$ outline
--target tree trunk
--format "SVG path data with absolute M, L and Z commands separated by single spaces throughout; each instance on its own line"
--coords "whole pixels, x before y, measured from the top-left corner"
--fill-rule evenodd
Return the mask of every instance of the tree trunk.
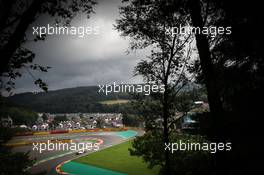
M 222 104 L 220 98 L 219 90 L 218 90 L 216 74 L 212 61 L 210 54 L 209 45 L 208 40 L 205 35 L 197 33 L 196 35 L 195 33 L 196 42 L 201 64 L 201 68 L 204 76 L 208 95 L 208 99 L 210 108 L 210 112 L 214 118 L 214 128 L 216 129 L 214 134 L 216 137 L 220 137 L 221 133 L 218 132 L 220 121 L 219 123 L 219 118 L 223 112 Z M 202 20 L 200 1 L 198 0 L 191 0 L 190 5 L 190 11 L 192 22 L 193 27 L 198 27 L 202 29 L 204 25 L 203 18 Z
M 7 70 L 9 62 L 13 55 L 20 46 L 25 34 L 27 29 L 29 25 L 33 22 L 36 15 L 39 11 L 44 0 L 34 0 L 26 12 L 24 12 L 19 23 L 16 28 L 12 35 L 10 36 L 9 40 L 2 49 L 0 53 L 1 53 L 1 60 L 0 71 L 0 76 Z
M 201 64 L 201 69 L 202 69 L 205 80 L 207 90 L 207 94 L 210 108 L 210 113 L 212 118 L 213 124 L 212 129 L 213 127 L 213 132 L 211 136 L 214 142 L 224 141 L 224 135 L 223 128 L 221 120 L 222 115 L 224 115 L 221 101 L 220 97 L 219 88 L 217 84 L 217 79 L 215 70 L 213 66 L 212 60 L 210 54 L 209 44 L 208 40 L 205 35 L 201 34 L 195 34 L 196 42 Z M 193 27 L 198 27 L 202 29 L 204 26 L 204 22 L 202 18 L 201 11 L 200 0 L 190 0 L 189 8 Z M 225 173 L 225 165 L 224 161 L 225 159 L 225 155 L 221 153 L 217 152 L 214 157 L 215 173 L 217 174 L 221 174 Z
M 166 83 L 165 86 L 164 96 L 163 107 L 163 134 L 164 144 L 168 144 L 169 142 L 169 136 L 168 119 L 169 114 L 168 109 L 168 86 Z M 168 149 L 166 149 L 165 152 L 165 171 L 166 175 L 170 175 L 170 163 L 169 154 L 170 154 Z

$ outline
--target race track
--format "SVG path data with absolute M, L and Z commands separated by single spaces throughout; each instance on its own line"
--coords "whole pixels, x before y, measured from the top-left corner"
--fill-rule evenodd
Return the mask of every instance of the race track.
M 76 142 L 83 142 L 88 139 L 93 139 L 101 140 L 104 142 L 98 147 L 100 148 L 98 151 L 107 147 L 111 147 L 112 146 L 120 143 L 138 134 L 134 131 L 122 131 L 120 132 L 95 132 L 77 133 L 55 134 L 39 136 L 30 136 L 16 137 L 12 139 L 12 143 L 31 142 L 45 142 L 48 140 L 52 141 L 59 140 L 73 140 Z M 22 146 L 14 147 L 13 150 L 15 152 L 25 152 L 30 151 L 29 155 L 31 159 L 35 159 L 36 161 L 33 167 L 30 167 L 29 171 L 34 174 L 37 173 L 44 172 L 48 175 L 56 174 L 56 166 L 65 161 L 77 158 L 85 155 L 95 151 L 88 151 L 85 153 L 78 155 L 77 156 L 76 151 L 66 150 L 56 150 L 50 151 L 46 150 L 41 153 L 37 150 L 33 150 L 33 145 L 29 145 L 27 146 Z

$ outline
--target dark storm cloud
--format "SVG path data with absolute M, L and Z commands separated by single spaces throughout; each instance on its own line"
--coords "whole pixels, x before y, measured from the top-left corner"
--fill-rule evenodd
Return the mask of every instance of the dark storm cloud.
M 118 8 L 121 4 L 119 0 L 106 0 L 98 2 L 94 9 L 95 13 L 89 19 L 85 18 L 85 15 L 80 15 L 73 21 L 72 26 L 99 26 L 99 35 L 89 35 L 82 38 L 77 36 L 59 35 L 48 36 L 45 41 L 33 42 L 28 42 L 25 46 L 36 53 L 35 62 L 45 66 L 47 65 L 52 67 L 48 73 L 43 73 L 33 72 L 34 75 L 41 78 L 48 83 L 50 89 L 57 89 L 71 87 L 103 84 L 115 82 L 131 83 L 140 82 L 140 78 L 132 78 L 133 69 L 137 62 L 146 55 L 145 51 L 141 51 L 134 54 L 127 55 L 125 52 L 129 46 L 129 41 L 121 38 L 118 32 L 113 29 L 113 25 L 118 16 Z M 16 92 L 36 90 L 40 90 L 34 86 L 32 77 L 24 69 L 22 78 L 16 81 Z M 41 21 L 36 21 L 35 25 L 46 25 L 45 21 L 51 21 L 46 19 Z M 30 28 L 28 33 L 32 32 Z

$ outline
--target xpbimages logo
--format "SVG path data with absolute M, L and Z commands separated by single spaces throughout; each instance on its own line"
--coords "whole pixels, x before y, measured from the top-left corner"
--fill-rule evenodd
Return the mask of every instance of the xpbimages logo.
M 75 143 L 77 142 L 72 142 L 72 139 L 69 143 L 61 142 L 53 142 L 49 140 L 47 142 L 39 143 L 40 142 L 32 143 L 33 148 L 32 149 L 33 151 L 37 151 L 40 153 L 41 153 L 45 151 L 77 151 L 81 153 L 85 152 L 86 151 L 94 150 L 95 151 L 99 150 L 99 144 L 97 143 L 85 142 Z
M 180 25 L 179 27 L 166 27 L 165 29 L 167 34 L 171 34 L 173 36 L 179 34 L 183 35 L 184 34 L 202 34 L 211 36 L 213 38 L 217 36 L 218 35 L 230 35 L 232 32 L 232 27 L 230 26 L 222 27 L 224 26 L 217 26 L 219 27 L 213 26 L 205 26 L 201 28 L 199 27 L 188 26 L 184 26 Z
M 165 150 L 167 150 L 172 153 L 176 152 L 177 151 L 207 151 L 211 153 L 215 153 L 218 151 L 230 151 L 232 148 L 232 146 L 231 142 L 223 143 L 222 142 L 218 143 L 209 143 L 205 142 L 201 143 L 197 143 L 186 141 L 188 142 L 183 142 L 181 139 L 179 142 L 171 143 L 165 143 Z
M 99 89 L 98 93 L 105 93 L 105 95 L 108 95 L 110 93 L 142 93 L 145 95 L 150 95 L 151 91 L 152 93 L 156 93 L 158 92 L 163 93 L 165 90 L 164 85 L 159 85 L 151 84 L 153 85 L 147 84 L 117 84 L 115 81 L 113 84 L 99 85 L 98 84 Z
M 86 35 L 98 35 L 100 31 L 99 30 L 99 26 L 93 26 L 95 27 L 87 26 L 79 26 L 77 27 L 73 26 L 69 27 L 65 26 L 60 26 L 57 24 L 54 26 L 47 24 L 47 26 L 44 26 L 32 27 L 33 32 L 31 33 L 34 35 L 38 35 L 36 36 L 42 37 L 46 35 L 77 35 L 77 36 L 82 38 Z

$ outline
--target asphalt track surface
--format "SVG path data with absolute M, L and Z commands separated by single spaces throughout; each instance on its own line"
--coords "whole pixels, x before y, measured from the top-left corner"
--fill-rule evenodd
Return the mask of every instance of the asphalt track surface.
M 33 167 L 30 168 L 29 171 L 34 174 L 38 173 L 43 172 L 48 175 L 55 175 L 57 174 L 56 170 L 56 166 L 65 161 L 81 157 L 90 153 L 95 152 L 93 151 L 88 151 L 85 153 L 78 155 L 77 156 L 76 151 L 66 150 L 68 151 L 49 151 L 47 150 L 41 153 L 38 152 L 40 151 L 34 150 L 33 152 L 33 145 L 29 146 L 21 146 L 13 148 L 14 153 L 15 152 L 25 152 L 30 151 L 29 155 L 31 159 L 35 159 L 37 161 L 36 162 Z M 116 134 L 116 132 L 96 132 L 92 133 L 88 132 L 86 133 L 73 133 L 61 134 L 57 134 L 38 136 L 29 136 L 17 137 L 12 140 L 14 142 L 26 141 L 35 142 L 51 140 L 57 140 L 68 139 L 77 140 L 79 139 L 81 143 L 82 141 L 80 140 L 87 138 L 93 138 L 102 139 L 104 143 L 100 145 L 100 149 L 97 151 L 99 151 L 103 149 L 120 143 L 127 139 L 122 137 L 121 137 Z

